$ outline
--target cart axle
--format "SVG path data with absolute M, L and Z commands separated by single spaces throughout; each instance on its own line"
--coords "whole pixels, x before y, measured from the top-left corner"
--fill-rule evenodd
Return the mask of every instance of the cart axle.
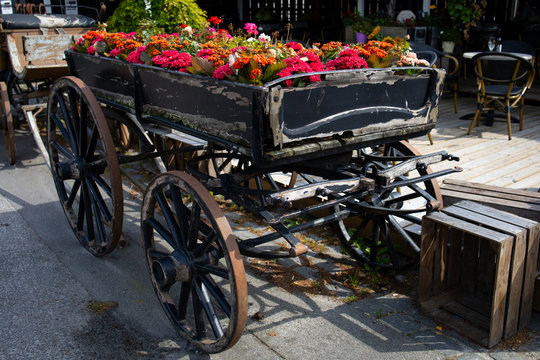
M 152 262 L 152 274 L 155 281 L 160 288 L 167 288 L 177 282 L 184 282 L 189 281 L 193 278 L 192 263 L 193 263 L 192 256 L 184 251 L 176 250 L 168 256 L 157 259 Z

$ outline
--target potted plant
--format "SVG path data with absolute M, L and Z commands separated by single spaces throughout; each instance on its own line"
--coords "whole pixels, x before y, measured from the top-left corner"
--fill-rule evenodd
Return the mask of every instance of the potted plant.
M 352 25 L 353 32 L 357 33 L 356 34 L 356 43 L 366 43 L 368 36 L 374 31 L 374 26 L 368 18 L 364 17 L 357 17 Z
M 487 4 L 487 0 L 448 0 L 446 4 L 446 9 L 452 21 L 452 25 L 459 27 L 463 32 L 463 37 L 466 42 L 470 35 L 470 28 L 477 26 L 477 23 L 482 16 L 485 8 Z
M 453 28 L 447 28 L 440 31 L 439 36 L 440 42 L 441 40 L 442 48 L 443 52 L 447 53 L 451 53 L 454 51 L 454 47 L 456 43 L 460 40 L 461 36 L 461 32 L 457 29 Z

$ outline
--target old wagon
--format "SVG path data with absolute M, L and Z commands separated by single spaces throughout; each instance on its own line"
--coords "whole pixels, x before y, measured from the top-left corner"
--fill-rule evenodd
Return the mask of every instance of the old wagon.
M 398 269 L 408 264 L 393 248 L 392 232 L 416 253 L 419 248 L 407 229 L 421 222 L 419 215 L 441 206 L 442 200 L 435 177 L 459 170 L 455 167 L 435 174 L 430 171 L 429 164 L 455 158 L 443 152 L 421 155 L 404 140 L 427 134 L 435 125 L 444 71 L 430 68 L 402 68 L 364 69 L 321 72 L 324 81 L 300 88 L 284 87 L 285 77 L 258 87 L 68 51 L 66 57 L 70 75 L 57 80 L 51 88 L 47 109 L 47 144 L 53 178 L 66 216 L 77 238 L 88 251 L 98 256 L 111 252 L 117 245 L 122 233 L 123 197 L 119 165 L 175 153 L 190 153 L 184 171 L 168 171 L 155 176 L 147 186 L 141 210 L 141 232 L 146 264 L 154 288 L 164 310 L 179 334 L 206 352 L 219 352 L 233 346 L 242 334 L 247 312 L 247 284 L 241 255 L 268 258 L 299 256 L 308 250 L 295 234 L 310 227 L 335 224 L 345 247 L 358 260 L 382 267 Z M 263 219 L 273 231 L 268 234 L 241 241 L 234 236 L 228 221 L 213 196 L 220 193 Z M 106 120 L 113 115 L 138 141 L 137 152 L 120 152 Z M 151 133 L 182 140 L 183 146 L 159 151 L 152 141 Z M 287 220 L 316 212 L 324 214 L 291 226 Z M 381 262 L 378 250 L 383 245 L 387 250 L 389 263 Z M 298 208 L 297 202 L 307 199 L 313 201 Z
M 96 25 L 97 9 L 92 9 L 94 18 L 78 14 L 78 6 L 72 7 L 67 15 L 64 6 L 42 5 L 39 9 L 30 2 L 24 5 L 24 14 L 21 7 L 9 1 L 2 2 L 0 21 L 0 107 L 2 115 L 0 122 L 5 138 L 6 145 L 11 164 L 16 163 L 16 149 L 14 131 L 25 116 L 25 112 L 35 113 L 41 108 L 36 104 L 44 104 L 48 93 L 48 89 L 55 79 L 68 74 L 68 69 L 64 57 L 64 51 L 70 46 L 73 41 Z

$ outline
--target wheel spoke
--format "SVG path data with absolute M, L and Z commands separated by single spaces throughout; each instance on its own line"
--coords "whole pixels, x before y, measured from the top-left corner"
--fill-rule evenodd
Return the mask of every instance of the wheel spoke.
M 83 229 L 85 216 L 84 197 L 84 187 L 82 187 L 81 190 L 81 195 L 79 201 L 78 216 L 77 214 L 76 230 L 78 231 L 82 231 Z
M 93 214 L 91 208 L 91 202 L 89 192 L 87 187 L 85 183 L 83 183 L 82 186 L 83 201 L 79 205 L 84 207 L 84 211 L 86 216 L 87 240 L 88 244 L 92 243 L 95 239 L 93 224 Z
M 185 320 L 187 310 L 189 302 L 189 298 L 192 290 L 192 286 L 191 282 L 182 282 L 181 287 L 178 305 L 178 311 L 177 315 L 179 320 Z
M 195 279 L 194 284 L 195 289 L 200 300 L 203 306 L 204 311 L 213 331 L 216 338 L 220 338 L 224 335 L 223 330 L 221 326 L 213 305 L 209 296 L 207 288 L 204 284 L 200 279 Z
M 74 155 L 61 145 L 57 142 L 54 142 L 50 145 L 53 147 L 61 153 L 70 160 L 74 159 L 75 157 Z
M 76 145 L 76 132 L 73 126 L 73 122 L 75 119 L 70 114 L 66 106 L 65 99 L 59 92 L 56 95 L 58 101 L 58 105 L 59 105 L 64 118 L 64 123 L 66 124 L 66 128 L 69 135 L 70 142 L 74 151 L 76 155 L 79 155 L 78 151 L 78 147 Z
M 152 217 L 153 218 L 148 218 L 144 221 L 158 232 L 169 245 L 174 249 L 176 249 L 176 243 L 173 239 L 171 233 L 160 223 L 154 218 Z
M 227 300 L 225 295 L 212 278 L 200 275 L 200 277 L 203 283 L 213 297 L 218 303 L 221 308 L 230 319 L 231 313 L 231 307 Z
M 80 113 L 79 136 L 79 154 L 84 157 L 87 153 L 87 142 L 89 133 L 88 124 L 88 117 L 87 119 L 88 111 L 88 105 L 83 101 L 80 105 Z
M 193 205 L 191 211 L 190 224 L 188 234 L 188 240 L 186 245 L 188 249 L 192 250 L 196 245 L 197 240 L 199 231 L 201 208 L 197 202 L 193 202 Z
M 68 120 L 64 120 L 64 123 L 62 121 L 56 113 L 52 113 L 54 114 L 51 114 L 51 119 L 52 117 L 54 123 L 64 138 L 73 150 L 74 152 L 78 149 L 77 148 L 75 144 L 75 141 L 69 131 L 66 127 L 68 122 Z M 66 126 L 64 126 L 65 122 Z
M 107 243 L 107 236 L 105 228 L 103 224 L 103 221 L 106 216 L 101 210 L 100 205 L 97 204 L 97 200 L 95 195 L 91 189 L 93 187 L 87 183 L 87 185 L 90 190 L 90 199 L 93 210 L 97 233 L 99 240 L 99 245 L 96 241 L 96 246 L 101 247 L 106 247 Z M 110 213 L 109 218 L 110 220 Z
M 112 220 L 112 216 L 101 194 L 97 188 L 96 185 L 91 178 L 87 178 L 86 183 L 90 192 L 92 198 L 96 206 L 95 212 L 99 211 L 103 217 L 103 221 L 108 223 Z
M 72 187 L 69 197 L 65 203 L 66 205 L 67 206 L 71 208 L 76 198 L 76 196 L 79 190 L 81 185 L 81 181 L 76 179 Z
M 108 195 L 111 199 L 112 197 L 112 192 L 111 188 L 108 184 L 102 177 L 97 174 L 90 173 L 88 176 L 93 181 Z
M 182 200 L 182 195 L 177 186 L 170 186 L 170 191 L 171 199 L 173 203 L 177 219 L 179 220 L 178 227 L 179 239 L 182 246 L 185 246 L 187 243 L 186 234 L 189 234 L 189 230 L 188 217 L 189 219 L 188 211 Z
M 228 270 L 225 268 L 219 266 L 207 264 L 195 263 L 194 265 L 196 269 L 203 272 L 212 274 L 228 280 L 229 278 Z
M 159 205 L 164 217 L 166 221 L 171 234 L 171 240 L 174 241 L 174 248 L 179 248 L 182 246 L 181 239 L 181 230 L 180 230 L 173 213 L 164 195 L 160 192 L 156 192 L 155 197 Z
M 193 306 L 193 315 L 195 323 L 195 331 L 196 339 L 200 340 L 204 338 L 206 333 L 205 325 L 203 317 L 203 305 L 197 291 L 197 287 L 194 280 L 193 284 L 195 288 L 195 293 L 192 289 L 192 297 L 191 295 Z
M 90 137 L 88 145 L 86 152 L 85 159 L 87 161 L 91 161 L 93 158 L 94 154 L 99 138 L 99 134 L 98 130 L 94 125 L 94 127 L 91 131 Z

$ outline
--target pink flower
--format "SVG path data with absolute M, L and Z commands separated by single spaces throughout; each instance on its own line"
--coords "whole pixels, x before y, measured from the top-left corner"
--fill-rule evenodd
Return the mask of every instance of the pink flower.
M 233 75 L 234 73 L 231 67 L 227 64 L 225 64 L 215 69 L 215 70 L 212 76 L 214 78 L 219 79 L 221 80 L 226 78 L 228 74 L 229 75 Z
M 164 50 L 161 54 L 153 57 L 152 60 L 155 64 L 159 65 L 163 68 L 168 68 L 177 70 L 181 72 L 187 72 L 186 68 L 191 65 L 191 55 L 187 53 L 182 53 L 175 50 Z
M 295 74 L 303 73 L 307 73 L 315 71 L 319 71 L 312 68 L 309 63 L 305 62 L 299 56 L 295 56 L 297 57 L 288 58 L 283 61 L 288 65 L 278 73 L 278 77 L 283 78 Z M 311 75 L 302 79 L 304 81 L 310 81 L 312 82 L 321 81 L 319 75 Z M 293 86 L 293 81 L 288 79 L 285 82 L 288 87 Z M 322 70 L 324 70 L 324 66 L 321 62 Z
M 121 48 L 115 48 L 110 51 L 110 56 L 115 57 L 120 54 L 121 54 L 122 50 Z
M 362 58 L 359 55 L 355 50 L 350 49 L 346 49 L 341 51 L 337 59 L 331 60 L 326 63 L 326 67 L 328 70 L 349 69 L 354 69 L 367 68 L 368 66 L 367 62 Z
M 244 28 L 247 32 L 249 34 L 253 35 L 257 35 L 258 33 L 257 27 L 256 24 L 252 23 L 246 23 Z
M 146 46 L 141 46 L 127 56 L 126 61 L 133 63 L 140 64 L 144 64 L 144 63 L 140 58 L 141 53 L 146 51 Z
M 87 50 L 88 54 L 92 54 L 91 55 L 95 54 L 95 50 L 93 46 L 89 46 Z

